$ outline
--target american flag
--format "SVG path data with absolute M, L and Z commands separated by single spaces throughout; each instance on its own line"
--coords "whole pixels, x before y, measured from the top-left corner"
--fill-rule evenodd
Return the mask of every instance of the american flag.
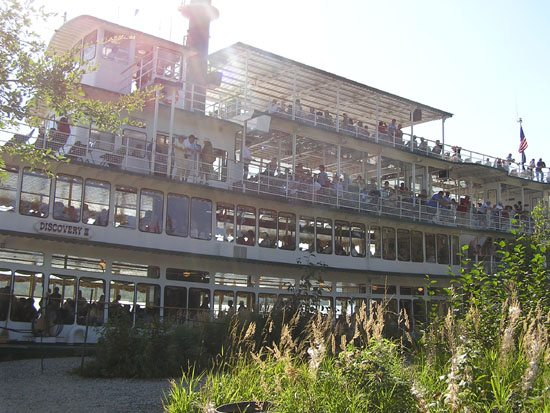
M 520 145 L 518 151 L 519 153 L 523 153 L 528 147 L 528 145 L 527 140 L 525 136 L 521 124 L 520 126 Z

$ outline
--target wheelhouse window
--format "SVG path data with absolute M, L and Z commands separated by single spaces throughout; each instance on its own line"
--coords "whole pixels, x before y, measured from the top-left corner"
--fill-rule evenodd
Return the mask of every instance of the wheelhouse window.
M 102 57 L 108 60 L 123 64 L 127 64 L 128 60 L 130 45 L 130 39 L 126 36 L 122 34 L 109 31 L 105 30 L 103 38 Z
M 244 245 L 253 246 L 255 245 L 256 231 L 256 210 L 254 207 L 238 205 L 237 208 L 237 244 Z
M 110 206 L 110 183 L 91 179 L 87 179 L 85 183 L 84 194 L 84 202 L 82 216 L 82 222 L 89 225 L 104 226 L 108 225 Z
M 423 235 L 421 231 L 411 230 L 411 257 L 413 262 L 424 262 L 423 239 Z
M 0 321 L 5 321 L 8 315 L 11 299 L 11 271 L 6 269 L 0 269 Z
M 117 186 L 115 192 L 115 211 L 114 226 L 135 229 L 136 227 L 137 199 L 137 189 L 132 187 Z
M 136 323 L 141 322 L 150 322 L 159 317 L 160 313 L 160 286 L 153 284 L 137 284 L 136 292 L 135 315 Z
M 388 260 L 396 260 L 396 248 L 395 229 L 388 227 L 383 227 L 382 237 L 383 245 L 383 259 Z
M 232 242 L 234 239 L 235 213 L 235 209 L 234 205 L 230 204 L 222 203 L 217 203 L 216 210 L 216 240 L 222 242 Z
M 332 254 L 332 220 L 323 218 L 316 218 L 316 238 L 317 252 L 321 254 Z
M 277 244 L 277 212 L 273 210 L 263 209 L 259 209 L 258 232 L 259 232 L 258 243 L 260 247 L 267 248 L 276 248 Z
M 354 257 L 365 257 L 366 251 L 366 234 L 365 225 L 360 223 L 351 223 L 351 255 Z
M 335 238 L 334 242 L 335 248 L 335 254 L 338 255 L 350 256 L 350 251 L 351 229 L 349 222 L 336 220 L 334 223 L 334 234 Z
M 410 230 L 398 229 L 397 232 L 398 257 L 398 261 L 410 261 L 411 249 L 411 245 Z
M 375 226 L 373 227 L 369 227 L 369 256 L 373 258 L 381 258 L 381 240 L 380 227 Z
M 208 284 L 210 281 L 210 275 L 208 272 L 191 270 L 186 269 L 170 268 L 166 268 L 166 278 L 169 280 L 179 281 L 200 283 L 204 283 Z
M 49 291 L 46 304 L 47 309 L 55 313 L 55 322 L 58 324 L 73 324 L 75 320 L 76 300 L 76 278 L 72 276 L 58 275 L 53 274 L 49 276 L 48 283 L 48 291 Z
M 43 297 L 43 274 L 39 273 L 19 271 L 16 271 L 14 275 L 13 297 L 11 307 L 11 313 L 10 317 L 12 321 L 27 322 L 32 322 L 40 307 L 40 302 Z
M 174 194 L 168 194 L 167 203 L 166 234 L 183 237 L 188 237 L 189 205 L 189 198 L 186 196 Z
M 436 261 L 436 238 L 435 234 L 433 234 L 425 233 L 425 242 L 426 258 L 426 262 L 433 263 L 437 262 Z
M 145 232 L 156 233 L 158 234 L 162 232 L 163 212 L 163 193 L 156 191 L 145 189 L 141 189 L 140 206 L 140 216 L 139 227 L 140 231 Z
M 439 264 L 449 264 L 449 257 L 450 253 L 449 242 L 448 236 L 445 234 L 437 234 L 437 255 Z
M 53 215 L 54 219 L 72 222 L 79 222 L 81 214 L 82 190 L 82 180 L 80 177 L 65 175 L 57 175 L 56 179 Z
M 279 249 L 288 250 L 294 251 L 296 247 L 296 218 L 295 214 L 288 213 L 284 212 L 280 212 L 278 216 L 278 245 Z
M 50 192 L 51 182 L 50 178 L 46 173 L 36 170 L 31 171 L 29 167 L 23 170 L 23 176 L 20 200 L 19 210 L 22 215 L 28 215 L 43 218 L 47 217 L 48 215 L 50 199 Z
M 105 298 L 105 281 L 100 279 L 84 277 L 79 279 L 77 298 L 77 323 L 81 325 L 85 325 L 87 321 L 91 325 L 101 325 L 104 321 L 104 312 L 107 304 Z
M 299 224 L 300 234 L 299 250 L 301 251 L 314 252 L 315 227 L 315 223 L 314 218 L 305 216 L 301 216 Z
M 191 223 L 190 236 L 197 239 L 210 240 L 212 235 L 212 203 L 209 199 L 192 198 L 191 203 Z
M 0 212 L 11 212 L 15 211 L 16 205 L 17 190 L 18 174 L 18 168 L 14 167 L 7 167 L 2 170 L 6 175 L 5 178 L 0 179 Z
M 97 30 L 94 31 L 85 36 L 82 43 L 82 48 L 81 57 L 84 62 L 90 61 L 94 59 L 96 55 L 97 39 Z

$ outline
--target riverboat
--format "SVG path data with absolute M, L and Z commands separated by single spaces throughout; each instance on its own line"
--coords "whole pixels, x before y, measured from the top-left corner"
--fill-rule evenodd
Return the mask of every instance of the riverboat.
M 60 119 L 43 109 L 44 125 L 34 137 L 2 131 L 2 143 L 25 142 L 68 158 L 70 162 L 52 162 L 50 174 L 33 168 L 20 159 L 4 154 L 6 176 L 0 183 L 0 340 L 7 342 L 44 342 L 74 344 L 97 341 L 103 323 L 115 314 L 125 313 L 136 325 L 158 317 L 178 323 L 195 323 L 239 313 L 266 313 L 290 300 L 295 289 L 311 290 L 310 306 L 335 317 L 353 314 L 363 303 L 384 302 L 394 314 L 405 310 L 413 323 L 425 323 L 432 307 L 444 303 L 451 272 L 459 273 L 464 256 L 493 270 L 497 257 L 493 241 L 510 238 L 510 230 L 531 231 L 530 207 L 548 200 L 549 185 L 517 164 L 446 143 L 445 124 L 452 114 L 239 42 L 208 55 L 208 28 L 218 11 L 207 1 L 191 1 L 180 10 L 190 20 L 189 33 L 183 45 L 90 16 L 80 16 L 63 24 L 55 33 L 48 47 L 59 54 L 79 50 L 82 59 L 97 68 L 81 77 L 84 92 L 99 99 L 114 100 L 137 89 L 162 85 L 154 100 L 119 133 L 108 133 L 91 126 L 71 124 L 70 114 Z M 441 122 L 441 136 L 431 139 L 414 135 L 417 128 L 426 122 Z

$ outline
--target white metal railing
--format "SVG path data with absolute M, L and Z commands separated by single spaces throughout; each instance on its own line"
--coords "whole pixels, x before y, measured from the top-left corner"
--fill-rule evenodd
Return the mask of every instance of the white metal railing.
M 200 153 L 177 156 L 171 146 L 156 145 L 157 150 L 153 157 L 153 146 L 151 142 L 128 137 L 124 139 L 90 129 L 72 126 L 70 136 L 54 131 L 40 133 L 34 143 L 38 147 L 63 154 L 74 162 L 82 162 L 114 169 L 121 169 L 146 175 L 154 175 L 195 183 L 212 184 L 216 182 L 222 188 L 283 198 L 292 202 L 304 202 L 358 211 L 376 215 L 400 218 L 449 226 L 505 232 L 520 228 L 531 233 L 533 222 L 527 213 L 518 216 L 507 210 L 489 210 L 483 213 L 474 209 L 457 212 L 457 205 L 440 203 L 430 206 L 429 201 L 409 192 L 392 191 L 373 187 L 339 183 L 330 187 L 323 187 L 310 175 L 296 176 L 280 172 L 278 168 L 269 168 L 264 164 L 253 162 L 248 166 L 249 172 L 245 174 L 244 164 L 231 159 L 218 157 L 212 162 L 202 162 Z M 4 133 L 0 142 L 8 142 L 7 135 L 19 141 L 24 140 L 25 135 L 8 135 Z

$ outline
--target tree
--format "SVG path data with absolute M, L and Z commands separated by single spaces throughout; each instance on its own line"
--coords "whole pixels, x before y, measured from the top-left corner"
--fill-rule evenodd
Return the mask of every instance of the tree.
M 65 54 L 59 55 L 48 49 L 45 44 L 32 29 L 33 24 L 39 20 L 46 21 L 52 14 L 34 6 L 33 0 L 2 0 L 0 7 L 0 59 L 3 63 L 0 67 L 0 129 L 16 130 L 24 124 L 37 127 L 41 123 L 38 117 L 39 107 L 46 107 L 58 116 L 69 116 L 73 124 L 89 124 L 92 120 L 99 129 L 111 132 L 118 132 L 123 125 L 129 123 L 129 114 L 135 111 L 141 111 L 148 100 L 152 99 L 156 91 L 152 89 L 136 91 L 128 95 L 122 95 L 117 101 L 102 101 L 87 97 L 84 93 L 80 84 L 80 80 L 83 74 L 94 69 L 81 60 L 78 50 Z M 5 153 L 21 156 L 35 166 L 47 167 L 49 161 L 57 156 L 52 153 L 36 149 L 30 145 L 15 143 L 0 146 L 0 154 Z M 5 165 L 0 157 L 0 168 Z

